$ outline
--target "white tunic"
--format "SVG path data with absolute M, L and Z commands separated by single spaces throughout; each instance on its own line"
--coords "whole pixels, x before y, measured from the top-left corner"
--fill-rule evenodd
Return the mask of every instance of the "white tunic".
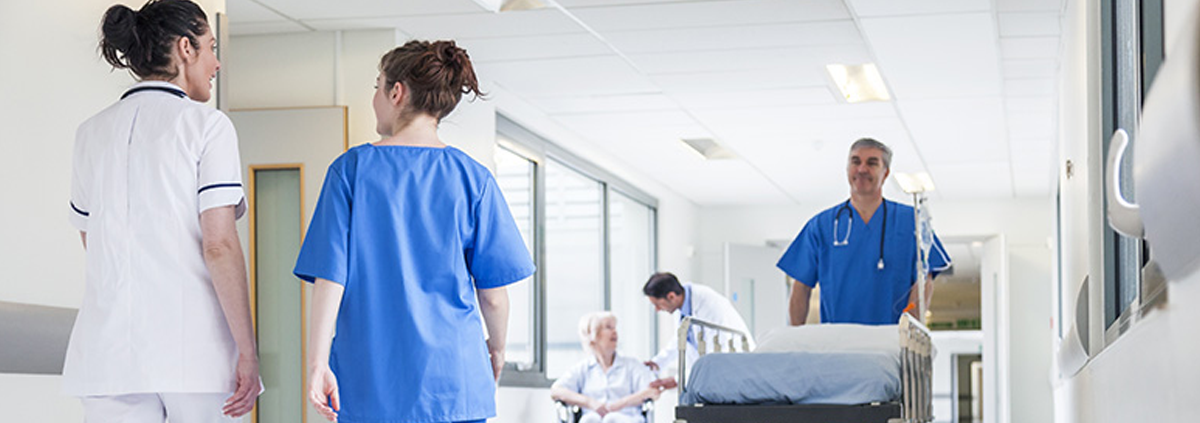
M 71 337 L 64 368 L 64 393 L 80 396 L 157 392 L 233 392 L 236 349 L 203 259 L 199 216 L 202 211 L 219 206 L 236 205 L 238 218 L 245 210 L 236 133 L 227 115 L 185 97 L 181 89 L 165 82 L 141 82 L 130 89 L 124 98 L 80 125 L 75 142 L 70 210 L 70 223 L 87 234 L 85 294 Z
M 682 284 L 687 294 L 684 299 L 685 304 L 672 313 L 676 323 L 672 334 L 677 334 L 682 318 L 690 316 L 700 320 L 741 331 L 747 335 L 750 350 L 755 349 L 755 342 L 745 322 L 731 302 L 723 295 L 704 285 L 687 282 Z M 677 338 L 673 335 L 670 342 L 651 360 L 661 369 L 678 368 L 678 347 Z M 694 345 L 689 342 L 687 354 L 688 367 L 699 357 Z M 718 337 L 723 350 L 728 350 L 729 341 L 734 337 L 724 332 L 720 332 Z M 712 335 L 705 336 L 708 342 L 707 352 L 713 352 Z M 738 351 L 742 351 L 741 341 L 738 337 L 735 342 Z M 694 326 L 692 332 L 694 337 L 697 332 Z M 709 334 L 716 333 L 709 330 Z
M 616 401 L 645 389 L 654 381 L 654 375 L 640 360 L 617 353 L 611 367 L 606 372 L 594 355 L 573 366 L 561 377 L 554 382 L 553 387 L 566 389 L 600 401 L 607 404 Z M 641 413 L 641 403 L 615 411 L 629 416 L 638 421 L 643 421 Z M 594 414 L 594 410 L 584 408 L 585 412 Z

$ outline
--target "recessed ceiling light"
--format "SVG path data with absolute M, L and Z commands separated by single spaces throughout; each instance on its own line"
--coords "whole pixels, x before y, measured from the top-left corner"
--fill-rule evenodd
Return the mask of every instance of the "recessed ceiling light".
M 854 103 L 870 101 L 890 101 L 890 95 L 876 66 L 870 62 L 866 64 L 854 65 L 833 64 L 827 65 L 827 70 L 845 100 L 850 103 Z
M 551 0 L 473 0 L 486 10 L 494 13 L 514 11 L 542 9 L 550 6 Z
M 936 189 L 931 177 L 927 172 L 917 172 L 913 174 L 898 172 L 894 174 L 894 178 L 904 192 L 910 194 L 934 191 Z
M 733 159 L 737 157 L 733 152 L 720 145 L 714 140 L 710 138 L 690 138 L 681 140 L 684 144 L 707 160 L 718 160 Z

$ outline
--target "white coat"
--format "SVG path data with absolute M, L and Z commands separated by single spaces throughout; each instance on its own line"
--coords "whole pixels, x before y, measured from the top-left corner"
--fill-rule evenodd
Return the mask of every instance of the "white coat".
M 708 322 L 742 331 L 747 334 L 749 344 L 751 351 L 756 347 L 753 337 L 743 319 L 733 305 L 726 297 L 709 287 L 688 282 L 683 284 L 686 293 L 684 306 L 672 313 L 675 323 L 675 329 L 672 333 L 671 341 L 651 360 L 662 369 L 678 367 L 678 346 L 677 335 L 680 323 L 685 316 L 683 311 L 690 309 L 692 317 Z M 689 343 L 688 352 L 688 367 L 698 357 L 694 346 Z M 723 350 L 727 350 L 730 336 L 721 336 L 720 340 Z M 705 337 L 710 340 L 706 352 L 712 352 L 711 335 Z M 734 343 L 741 352 L 740 339 Z M 696 329 L 692 328 L 692 334 L 696 335 Z

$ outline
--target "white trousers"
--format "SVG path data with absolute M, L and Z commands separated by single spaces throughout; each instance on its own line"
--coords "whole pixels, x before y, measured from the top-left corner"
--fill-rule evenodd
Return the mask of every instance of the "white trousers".
M 168 420 L 172 423 L 234 423 L 241 422 L 242 418 L 232 418 L 221 413 L 229 393 L 150 393 L 148 394 L 132 394 L 112 396 L 89 396 L 81 398 L 84 409 L 84 423 L 162 423 Z
M 579 423 L 643 423 L 644 421 L 640 415 L 634 416 L 622 413 L 609 413 L 602 417 L 597 413 L 593 412 L 585 412 L 581 417 Z

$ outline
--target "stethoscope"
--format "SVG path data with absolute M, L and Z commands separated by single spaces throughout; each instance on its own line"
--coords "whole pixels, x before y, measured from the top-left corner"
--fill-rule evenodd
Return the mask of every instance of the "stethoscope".
M 844 238 L 839 241 L 837 237 L 839 230 L 839 222 L 843 212 L 849 212 L 850 208 L 850 200 L 848 200 L 840 206 L 835 214 L 833 229 L 833 247 L 848 246 L 853 225 L 852 224 L 853 213 L 850 214 L 851 221 Z M 879 257 L 877 265 L 877 270 L 883 270 L 885 266 L 884 261 L 884 240 L 886 236 L 887 224 L 888 221 L 886 207 L 887 202 L 886 200 L 881 203 L 882 221 L 882 228 L 880 240 Z

